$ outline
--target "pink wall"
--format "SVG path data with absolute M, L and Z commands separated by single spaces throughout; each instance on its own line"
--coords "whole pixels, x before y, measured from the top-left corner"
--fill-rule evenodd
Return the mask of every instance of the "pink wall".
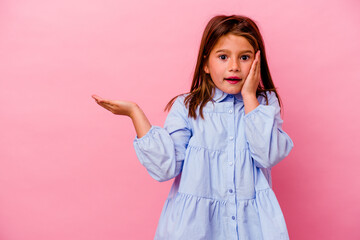
M 169 99 L 175 95 L 188 90 L 202 31 L 207 21 L 215 14 L 242 14 L 250 16 L 258 22 L 264 37 L 272 73 L 284 103 L 284 128 L 294 140 L 295 147 L 289 157 L 273 169 L 274 190 L 282 207 L 292 240 L 315 239 L 360 239 L 360 174 L 359 126 L 360 50 L 360 3 L 356 0 L 236 1 L 194 0 L 170 1 L 141 1 L 79 0 L 47 1 L 43 0 L 21 1 L 1 0 L 0 5 L 0 212 L 0 240 L 47 240 L 152 239 L 163 204 L 172 181 L 161 184 L 152 179 L 136 158 L 132 143 L 135 134 L 129 119 L 113 115 L 100 108 L 90 97 L 94 93 L 104 97 L 133 100 L 141 105 L 154 125 L 162 125 L 166 115 L 162 110 Z

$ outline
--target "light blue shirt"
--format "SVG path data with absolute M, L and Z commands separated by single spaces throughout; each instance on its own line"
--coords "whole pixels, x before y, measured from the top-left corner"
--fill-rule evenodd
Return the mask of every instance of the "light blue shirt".
M 134 143 L 135 150 L 139 160 L 153 178 L 158 181 L 166 181 L 175 178 L 169 194 L 163 208 L 154 239 L 159 240 L 271 240 L 289 239 L 285 221 L 281 209 L 271 186 L 271 168 L 278 163 L 288 155 L 293 146 L 292 140 L 282 129 L 282 120 L 280 116 L 280 109 L 276 95 L 272 92 L 267 92 L 268 100 L 268 106 L 263 96 L 258 97 L 260 105 L 256 109 L 245 115 L 243 101 L 240 93 L 236 95 L 227 94 L 216 88 L 213 100 L 203 108 L 204 120 L 198 115 L 196 120 L 188 117 L 188 111 L 183 102 L 184 96 L 177 97 L 166 119 L 164 127 L 152 126 L 149 132 L 139 140 L 136 136 Z

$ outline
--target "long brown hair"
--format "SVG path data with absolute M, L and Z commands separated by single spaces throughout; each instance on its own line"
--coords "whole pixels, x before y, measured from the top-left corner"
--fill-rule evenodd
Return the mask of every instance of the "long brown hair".
M 261 95 L 265 97 L 267 103 L 268 101 L 265 91 L 274 91 L 280 103 L 280 98 L 277 92 L 271 77 L 266 57 L 266 54 L 263 39 L 257 26 L 253 20 L 245 16 L 237 15 L 225 16 L 227 15 L 219 15 L 212 18 L 208 23 L 204 31 L 201 42 L 193 78 L 189 94 L 186 96 L 184 101 L 185 105 L 189 110 L 188 117 L 197 118 L 196 113 L 196 109 L 200 106 L 199 112 L 202 119 L 203 117 L 203 108 L 213 97 L 215 85 L 211 79 L 210 75 L 204 72 L 204 66 L 208 60 L 210 53 L 215 45 L 222 36 L 230 33 L 235 35 L 245 37 L 255 50 L 255 54 L 259 49 L 261 53 L 260 57 L 261 80 L 256 93 L 257 96 Z M 171 99 L 169 103 L 166 105 L 165 110 L 169 110 L 174 102 L 179 95 Z

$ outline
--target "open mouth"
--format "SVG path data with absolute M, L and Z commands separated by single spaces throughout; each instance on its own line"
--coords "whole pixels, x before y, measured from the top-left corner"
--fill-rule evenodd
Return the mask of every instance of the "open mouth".
M 231 84 L 235 84 L 242 80 L 243 79 L 235 78 L 225 78 L 225 80 Z

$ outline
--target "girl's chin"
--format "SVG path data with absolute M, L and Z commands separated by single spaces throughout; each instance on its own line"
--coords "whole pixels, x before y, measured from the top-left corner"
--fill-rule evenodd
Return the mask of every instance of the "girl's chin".
M 215 86 L 222 91 L 228 94 L 235 95 L 241 92 L 243 85 L 243 81 L 242 83 L 241 81 L 236 84 L 231 84 L 227 82 L 215 83 Z
M 229 88 L 223 89 L 223 93 L 224 91 L 225 93 L 235 95 L 241 92 L 242 86 L 241 87 L 231 88 Z

